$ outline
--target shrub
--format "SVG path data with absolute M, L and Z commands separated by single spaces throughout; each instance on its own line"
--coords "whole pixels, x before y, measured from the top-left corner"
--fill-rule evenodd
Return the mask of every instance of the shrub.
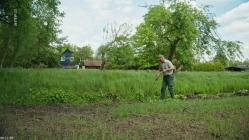
M 19 103 L 27 102 L 32 103 L 79 103 L 81 99 L 74 94 L 71 93 L 73 92 L 63 90 L 61 89 L 55 89 L 51 90 L 43 88 L 37 89 L 30 88 L 29 90 L 29 94 L 25 96 L 22 97 L 19 101 Z
M 198 63 L 193 65 L 193 70 L 196 71 L 222 71 L 224 70 L 224 66 L 219 62 L 207 62 L 205 63 Z

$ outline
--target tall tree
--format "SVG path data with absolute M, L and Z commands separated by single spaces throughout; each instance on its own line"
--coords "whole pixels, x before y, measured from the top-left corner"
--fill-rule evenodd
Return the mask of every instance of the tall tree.
M 219 45 L 217 40 L 219 40 L 215 31 L 217 26 L 217 24 L 213 18 L 209 15 L 206 9 L 200 9 L 193 6 L 188 3 L 176 1 L 170 2 L 168 0 L 166 6 L 164 1 L 161 5 L 154 5 L 149 7 L 149 11 L 144 17 L 144 22 L 140 24 L 138 28 L 136 33 L 133 38 L 136 43 L 136 53 L 137 51 L 139 65 L 151 67 L 157 65 L 157 55 L 162 54 L 166 55 L 169 60 L 176 59 L 186 66 L 190 66 L 191 63 L 196 55 L 210 54 L 210 52 L 214 52 L 219 49 L 224 49 L 229 48 L 228 44 L 226 45 Z M 235 49 L 236 51 L 240 49 Z
M 58 29 L 60 21 L 59 19 L 63 16 L 63 13 L 59 11 L 58 7 L 60 3 L 59 0 L 21 0 L 23 1 L 15 0 L 2 0 L 0 4 L 0 37 L 1 35 L 0 44 L 0 48 L 3 50 L 0 58 L 2 67 L 17 66 L 30 67 L 42 63 L 47 63 L 49 58 L 43 56 L 47 56 L 46 53 L 50 53 L 54 51 L 50 51 L 54 45 L 59 41 L 58 37 L 59 29 Z
M 97 54 L 101 56 L 102 60 L 104 63 L 104 65 L 106 61 L 106 66 L 109 68 L 128 69 L 134 67 L 134 49 L 133 44 L 134 44 L 130 36 L 131 36 L 131 25 L 124 23 L 125 24 L 118 25 L 116 24 L 110 25 L 105 28 L 104 27 L 104 32 L 108 41 L 107 43 L 101 46 L 98 50 Z
M 242 42 L 236 41 L 226 41 L 218 39 L 217 38 L 218 49 L 217 47 L 215 58 L 214 56 L 214 61 L 217 61 L 221 62 L 224 66 L 227 66 L 229 61 L 233 61 L 237 58 L 240 58 L 242 56 L 241 47 Z
M 75 61 L 80 62 L 84 60 L 89 59 L 93 57 L 93 51 L 90 45 L 85 45 L 87 46 L 84 46 L 80 48 L 78 47 L 75 53 L 74 52 Z
M 109 66 L 109 68 L 128 69 L 133 67 L 134 63 L 134 56 L 133 43 L 132 43 L 130 38 L 125 36 L 121 36 L 121 35 L 117 37 L 116 36 L 115 40 L 114 40 L 108 44 L 107 44 L 109 48 L 107 54 L 107 66 Z
M 102 45 L 98 48 L 97 53 L 97 58 L 101 58 L 102 62 L 101 69 L 102 71 L 105 67 L 106 61 L 106 56 L 108 52 L 108 45 Z

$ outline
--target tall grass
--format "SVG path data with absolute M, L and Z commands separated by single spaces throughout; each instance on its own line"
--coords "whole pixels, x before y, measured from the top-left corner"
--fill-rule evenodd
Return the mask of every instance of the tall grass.
M 67 102 L 70 103 L 95 102 L 107 100 L 114 101 L 122 100 L 121 101 L 137 100 L 158 99 L 159 97 L 162 79 L 155 81 L 155 76 L 156 72 L 150 71 L 126 71 L 110 70 L 106 71 L 92 70 L 76 70 L 54 69 L 0 69 L 0 104 L 31 103 Z M 245 72 L 238 73 L 232 72 L 182 72 L 175 74 L 175 90 L 176 94 L 191 94 L 195 93 L 204 94 L 213 94 L 223 92 L 231 92 L 242 89 L 249 89 L 249 73 Z

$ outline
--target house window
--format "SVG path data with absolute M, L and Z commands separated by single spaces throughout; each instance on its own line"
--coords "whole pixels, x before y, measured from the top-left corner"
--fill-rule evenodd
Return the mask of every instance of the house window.
M 74 57 L 70 57 L 70 60 L 71 62 L 74 61 Z
M 61 58 L 61 61 L 65 61 L 65 57 L 63 55 Z

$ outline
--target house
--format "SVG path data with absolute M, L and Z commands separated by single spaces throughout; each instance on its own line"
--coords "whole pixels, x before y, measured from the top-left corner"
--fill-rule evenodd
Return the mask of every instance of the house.
M 63 53 L 61 57 L 60 64 L 65 67 L 70 67 L 74 65 L 73 62 L 74 61 L 73 52 L 68 49 L 66 49 Z
M 102 64 L 102 60 L 86 59 L 88 60 L 84 60 L 82 64 L 82 65 L 84 68 L 93 69 L 101 69 Z
M 237 65 L 239 66 L 234 66 L 226 67 L 225 70 L 230 71 L 248 71 L 249 69 L 249 67 L 245 65 Z

